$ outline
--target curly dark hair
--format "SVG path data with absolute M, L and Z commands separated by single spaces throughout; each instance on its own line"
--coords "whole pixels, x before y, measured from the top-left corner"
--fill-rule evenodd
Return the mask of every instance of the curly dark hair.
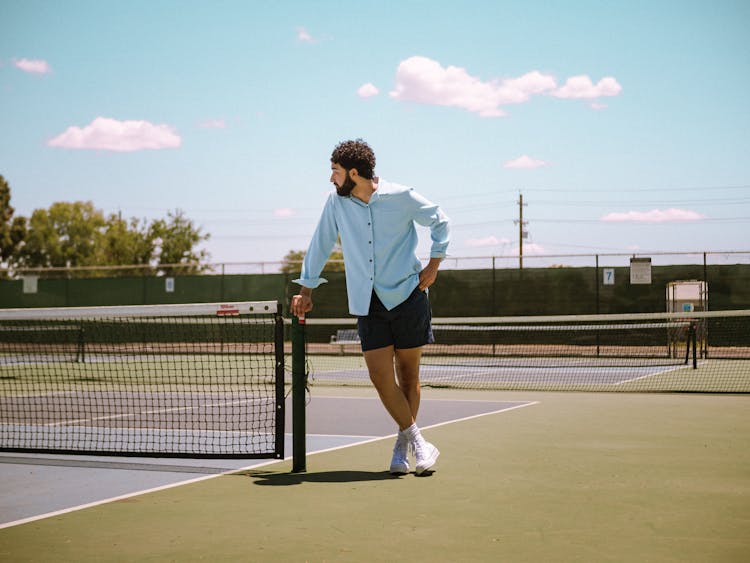
M 376 160 L 374 152 L 370 146 L 363 140 L 359 138 L 355 140 L 349 140 L 341 142 L 335 147 L 331 156 L 331 163 L 340 165 L 347 170 L 355 168 L 360 176 L 366 179 L 373 179 Z

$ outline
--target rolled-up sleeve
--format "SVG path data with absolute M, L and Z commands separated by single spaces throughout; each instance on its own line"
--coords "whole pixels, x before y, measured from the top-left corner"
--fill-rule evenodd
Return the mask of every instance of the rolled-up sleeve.
M 300 278 L 292 281 L 307 288 L 315 288 L 328 281 L 324 278 L 319 277 L 337 241 L 339 234 L 334 212 L 334 194 L 332 194 L 327 201 L 316 229 L 313 235 L 307 252 L 303 261 Z
M 448 217 L 439 206 L 431 202 L 416 192 L 412 190 L 410 194 L 417 207 L 414 218 L 415 222 L 430 229 L 432 243 L 430 255 L 431 258 L 445 258 L 448 245 L 450 241 L 450 221 Z

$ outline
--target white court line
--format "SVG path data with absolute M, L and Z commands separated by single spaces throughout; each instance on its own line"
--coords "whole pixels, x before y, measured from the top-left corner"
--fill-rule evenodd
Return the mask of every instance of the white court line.
M 670 368 L 646 374 L 635 378 L 623 380 L 616 383 L 613 385 L 620 385 L 636 381 L 643 379 L 654 377 L 675 371 L 685 369 L 688 365 L 676 365 Z M 698 366 L 703 365 L 699 361 Z
M 265 466 L 280 462 L 281 460 L 274 459 L 266 462 L 239 468 L 228 469 L 227 471 L 216 474 L 204 476 L 147 489 L 113 497 L 60 510 L 5 523 L 0 523 L 0 529 L 11 527 L 73 512 L 138 496 L 169 489 L 202 481 L 238 472 Z M 284 461 L 291 459 L 291 456 L 284 459 Z
M 433 428 L 486 416 L 507 412 L 518 409 L 534 405 L 539 404 L 539 401 L 531 401 L 511 407 L 501 409 L 494 411 L 478 414 L 434 424 L 428 426 L 420 427 L 420 431 Z M 393 438 L 398 435 L 395 433 L 384 436 L 371 438 L 360 442 L 329 448 L 308 453 L 307 456 L 339 450 L 358 445 L 366 444 Z M 499 402 L 497 401 L 484 401 L 487 402 Z M 450 399 L 444 399 L 447 401 Z
M 368 440 L 373 439 L 377 439 L 381 437 L 370 435 L 351 435 L 329 434 L 314 434 L 310 433 L 312 434 L 307 434 L 308 437 L 337 438 L 344 438 L 348 439 L 351 438 Z
M 270 403 L 276 400 L 273 398 L 253 398 L 227 402 L 209 403 L 187 406 L 136 412 L 132 413 L 122 413 L 114 415 L 106 415 L 98 417 L 54 422 L 45 424 L 45 426 L 53 427 L 86 422 L 91 422 L 99 420 L 105 420 L 126 418 L 144 415 L 149 415 L 192 410 L 225 406 L 234 406 L 252 403 L 262 403 L 266 402 Z
M 432 402 L 466 402 L 473 403 L 471 402 L 486 403 L 511 402 L 515 403 L 524 401 L 503 401 L 495 399 L 444 399 L 432 398 L 423 396 L 421 400 Z M 313 398 L 318 399 L 336 399 L 359 400 L 380 401 L 377 396 L 369 397 L 350 397 L 342 395 L 335 395 L 331 396 L 325 395 L 319 395 L 315 394 Z
M 61 515 L 126 499 L 212 479 L 230 474 L 275 464 L 283 460 L 274 460 L 228 470 L 217 474 L 208 475 L 122 495 L 67 508 L 6 523 L 0 523 L 0 529 L 7 528 Z M 506 408 L 439 423 L 421 428 L 423 430 L 491 415 L 510 411 L 538 404 L 540 401 L 533 401 Z M 308 453 L 307 455 L 314 455 L 393 438 L 397 434 L 392 434 L 387 436 L 371 438 L 362 441 Z M 283 461 L 291 460 L 293 456 L 286 456 Z

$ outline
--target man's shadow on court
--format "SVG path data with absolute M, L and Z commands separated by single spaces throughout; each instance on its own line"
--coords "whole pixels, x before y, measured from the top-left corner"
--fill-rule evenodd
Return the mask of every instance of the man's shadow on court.
M 303 483 L 345 483 L 371 481 L 395 480 L 405 476 L 391 474 L 387 471 L 372 471 L 342 470 L 315 472 L 285 473 L 266 472 L 249 470 L 237 474 L 251 477 L 256 485 L 271 486 L 282 486 L 299 485 Z M 426 476 L 432 472 L 425 472 L 422 476 Z

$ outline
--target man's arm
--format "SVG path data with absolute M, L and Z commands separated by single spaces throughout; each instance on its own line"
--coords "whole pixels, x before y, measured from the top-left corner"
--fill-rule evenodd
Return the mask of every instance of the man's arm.
M 445 256 L 450 237 L 449 219 L 440 208 L 412 190 L 411 196 L 416 205 L 414 220 L 419 224 L 430 228 L 432 244 L 429 262 L 419 274 L 419 290 L 425 290 L 435 282 L 440 264 Z
M 423 291 L 431 286 L 436 280 L 440 263 L 442 262 L 442 258 L 435 257 L 430 259 L 428 263 L 420 273 L 419 276 L 419 289 Z
M 432 241 L 432 245 L 430 255 L 431 259 L 436 258 L 441 259 L 446 256 L 446 252 L 450 239 L 450 220 L 440 207 L 426 199 L 416 192 L 412 190 L 410 195 L 414 205 L 414 221 L 418 224 L 429 228 Z
M 313 306 L 311 295 L 313 289 L 328 280 L 319 276 L 333 248 L 338 237 L 338 232 L 333 209 L 333 200 L 331 195 L 325 206 L 303 262 L 300 279 L 292 280 L 302 286 L 298 295 L 293 297 L 291 303 L 291 311 L 296 317 L 312 310 Z

